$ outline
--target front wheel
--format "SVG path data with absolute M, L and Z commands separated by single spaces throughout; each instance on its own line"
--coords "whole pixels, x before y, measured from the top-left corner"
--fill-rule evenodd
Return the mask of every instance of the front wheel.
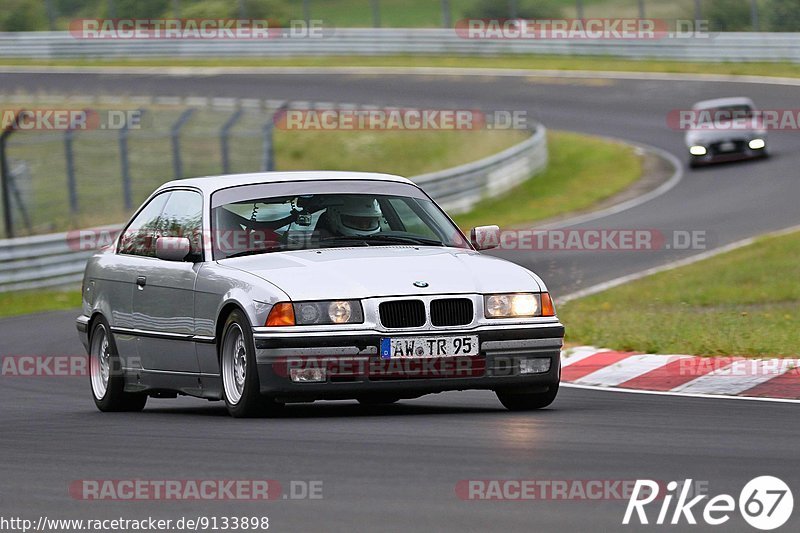
M 121 362 L 116 350 L 113 339 L 110 334 L 110 329 L 106 321 L 101 317 L 94 324 L 90 338 L 90 383 L 94 401 L 99 411 L 108 412 L 141 411 L 147 402 L 146 394 L 124 392 L 124 379 Z
M 255 358 L 255 349 L 252 330 L 248 321 L 240 311 L 234 311 L 229 316 L 224 326 L 220 352 L 220 359 L 223 383 L 224 398 L 229 414 L 234 417 L 241 418 L 261 416 L 275 414 L 282 405 L 269 398 L 262 396 L 260 392 L 260 386 Z
M 496 391 L 496 395 L 503 406 L 512 411 L 527 411 L 540 409 L 549 406 L 555 399 L 557 395 L 559 387 L 558 382 L 550 387 L 548 391 L 535 393 L 516 391 L 504 391 L 500 390 Z

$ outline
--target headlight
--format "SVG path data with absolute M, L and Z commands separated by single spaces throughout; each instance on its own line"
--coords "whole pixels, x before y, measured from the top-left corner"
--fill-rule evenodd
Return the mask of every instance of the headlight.
M 549 293 L 518 293 L 514 294 L 506 294 L 488 295 L 484 296 L 484 313 L 486 318 L 512 318 L 523 317 L 554 316 L 555 314 L 552 302 Z
M 755 150 L 764 148 L 766 143 L 764 139 L 757 138 L 749 141 L 748 146 L 749 144 L 749 148 Z
M 690 148 L 689 150 L 692 155 L 698 156 L 702 156 L 707 154 L 707 150 L 704 146 L 696 145 L 691 147 Z
M 356 300 L 338 300 L 334 301 L 300 302 L 293 304 L 297 325 L 337 324 L 358 323 L 363 323 L 363 313 L 360 301 Z

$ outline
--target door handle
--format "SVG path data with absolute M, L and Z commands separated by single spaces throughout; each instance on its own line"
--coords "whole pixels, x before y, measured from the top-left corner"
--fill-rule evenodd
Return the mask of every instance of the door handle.
M 138 276 L 137 279 L 136 283 L 139 290 L 143 290 L 146 285 L 146 277 L 144 276 Z

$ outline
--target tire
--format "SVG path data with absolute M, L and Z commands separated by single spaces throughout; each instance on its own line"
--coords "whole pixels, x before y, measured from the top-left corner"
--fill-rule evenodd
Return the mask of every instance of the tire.
M 101 412 L 137 412 L 143 410 L 148 398 L 146 394 L 124 392 L 124 377 L 122 371 L 122 367 L 110 329 L 106 320 L 101 316 L 95 322 L 92 328 L 90 337 L 89 352 L 90 369 L 89 373 L 90 381 L 90 387 L 95 404 Z
M 392 396 L 376 394 L 376 395 L 365 396 L 357 398 L 360 405 L 369 406 L 388 405 L 396 403 L 401 399 L 396 396 Z
M 229 315 L 225 323 L 219 347 L 221 373 L 223 382 L 223 397 L 229 414 L 236 418 L 247 418 L 276 415 L 283 405 L 261 395 L 260 386 L 255 356 L 255 349 L 252 331 L 249 322 L 241 311 L 236 310 Z
M 498 398 L 502 405 L 511 411 L 528 411 L 540 409 L 549 406 L 555 399 L 558 393 L 559 384 L 557 383 L 546 392 L 540 393 L 541 392 L 533 393 L 514 391 L 503 391 L 501 390 L 495 391 Z

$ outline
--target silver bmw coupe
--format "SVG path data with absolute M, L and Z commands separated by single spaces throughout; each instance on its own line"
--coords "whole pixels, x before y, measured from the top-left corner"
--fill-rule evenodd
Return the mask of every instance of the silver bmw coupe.
M 351 399 L 367 404 L 381 404 L 451 390 L 483 389 L 495 391 L 501 403 L 511 410 L 539 409 L 552 403 L 559 389 L 560 357 L 564 331 L 543 281 L 531 271 L 480 251 L 498 245 L 498 226 L 473 228 L 469 240 L 423 190 L 405 178 L 390 175 L 344 172 L 281 172 L 196 178 L 165 183 L 146 200 L 111 245 L 88 260 L 83 283 L 82 313 L 76 325 L 90 358 L 90 386 L 96 406 L 103 411 L 135 411 L 143 409 L 148 397 L 171 398 L 181 395 L 224 401 L 232 417 L 275 414 L 288 402 Z

